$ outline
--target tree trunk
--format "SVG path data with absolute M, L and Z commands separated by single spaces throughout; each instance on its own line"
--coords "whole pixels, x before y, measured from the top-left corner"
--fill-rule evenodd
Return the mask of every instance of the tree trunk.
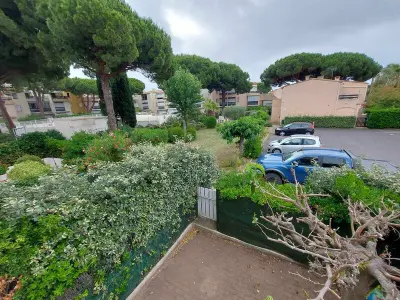
M 1 97 L 1 92 L 0 94 L 0 110 L 1 114 L 5 120 L 5 122 L 10 134 L 13 135 L 14 135 L 13 127 L 14 129 L 15 127 L 15 125 L 12 120 L 8 113 L 8 112 L 5 106 L 5 99 L 4 101 Z
M 239 148 L 240 154 L 243 154 L 244 146 L 244 137 L 242 136 L 240 137 Z
M 183 126 L 185 137 L 187 133 L 187 122 L 185 116 L 183 119 Z
M 40 114 L 40 115 L 44 117 L 45 116 L 44 111 L 44 105 L 42 97 L 42 93 L 37 91 L 38 90 L 32 89 L 33 92 L 36 100 L 36 103 L 38 107 Z M 44 99 L 44 94 L 43 97 Z
M 92 102 L 89 109 L 89 112 L 92 112 L 93 108 L 95 104 L 95 96 L 93 93 L 92 98 Z
M 115 114 L 114 110 L 112 97 L 109 78 L 106 74 L 101 74 L 100 77 L 102 86 L 102 90 L 103 94 L 108 117 L 108 125 L 110 130 L 116 130 L 117 126 Z
M 90 101 L 89 94 L 86 94 L 86 105 L 85 103 L 86 112 L 90 112 L 89 109 L 90 105 Z
M 221 104 L 222 110 L 223 110 L 225 106 L 226 92 L 225 90 L 222 90 L 222 97 Z

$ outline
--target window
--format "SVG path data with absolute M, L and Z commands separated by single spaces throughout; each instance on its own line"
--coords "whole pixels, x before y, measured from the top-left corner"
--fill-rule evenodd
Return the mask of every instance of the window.
M 316 157 L 304 157 L 299 159 L 298 164 L 301 166 L 315 166 L 318 162 L 318 158 Z
M 289 145 L 301 145 L 302 141 L 302 139 L 298 138 L 293 138 L 286 144 Z
M 59 102 L 61 103 L 54 103 L 56 113 L 57 112 L 66 112 L 65 106 L 63 102 Z
M 308 128 L 312 126 L 312 124 L 308 123 L 303 123 L 299 124 L 299 127 L 302 128 Z
M 338 99 L 340 100 L 347 99 L 358 99 L 358 94 L 341 94 L 343 95 L 339 95 Z
M 50 103 L 45 101 L 44 104 L 44 111 L 47 112 L 51 112 L 51 110 Z
M 248 96 L 248 106 L 257 106 L 258 104 L 259 97 L 258 95 L 254 95 L 252 96 Z
M 30 110 L 32 113 L 35 112 L 39 112 L 39 108 L 37 107 L 36 103 L 28 103 Z
M 147 100 L 147 94 L 142 94 L 142 100 Z
M 333 167 L 340 167 L 344 165 L 345 165 L 345 160 L 341 158 L 333 157 L 323 157 L 322 160 L 322 167 L 328 168 Z
M 271 107 L 272 105 L 272 100 L 263 100 L 262 103 L 263 106 L 267 106 Z
M 317 142 L 313 139 L 303 139 L 303 145 L 315 145 L 316 143 Z
M 226 105 L 229 106 L 235 106 L 236 104 L 236 98 L 228 98 L 226 102 Z

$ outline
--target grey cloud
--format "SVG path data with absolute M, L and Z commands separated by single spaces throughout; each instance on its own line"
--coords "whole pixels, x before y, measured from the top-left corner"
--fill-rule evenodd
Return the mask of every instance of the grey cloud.
M 383 65 L 394 62 L 400 62 L 398 31 L 400 23 L 400 0 L 339 0 L 333 1 L 317 0 L 157 0 L 128 0 L 129 4 L 142 16 L 150 17 L 171 35 L 174 53 L 188 52 L 207 57 L 213 60 L 237 64 L 250 74 L 251 80 L 257 81 L 262 71 L 277 59 L 286 55 L 302 51 L 329 53 L 337 51 L 354 51 L 366 53 Z M 194 21 L 204 29 L 204 35 L 194 37 L 187 40 L 173 36 L 165 15 L 167 8 Z

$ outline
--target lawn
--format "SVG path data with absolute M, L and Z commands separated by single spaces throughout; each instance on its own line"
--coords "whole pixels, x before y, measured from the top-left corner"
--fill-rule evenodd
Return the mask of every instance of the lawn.
M 219 165 L 222 168 L 232 168 L 240 166 L 244 160 L 239 156 L 239 149 L 235 143 L 229 144 L 225 141 L 215 129 L 204 129 L 197 132 L 197 139 L 192 143 L 195 145 L 209 150 L 215 154 Z

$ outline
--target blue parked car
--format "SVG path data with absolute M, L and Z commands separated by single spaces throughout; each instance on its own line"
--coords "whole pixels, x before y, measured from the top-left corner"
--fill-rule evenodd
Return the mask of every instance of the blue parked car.
M 275 153 L 262 155 L 258 158 L 257 162 L 263 166 L 265 170 L 265 180 L 281 184 L 285 182 L 295 183 L 295 180 L 291 170 L 294 169 L 297 181 L 300 183 L 304 183 L 308 174 L 316 167 L 330 168 L 331 167 L 340 167 L 346 165 L 351 168 L 354 168 L 356 164 L 356 158 L 350 153 L 344 150 L 323 148 L 317 148 L 313 149 L 309 148 L 285 154 Z

